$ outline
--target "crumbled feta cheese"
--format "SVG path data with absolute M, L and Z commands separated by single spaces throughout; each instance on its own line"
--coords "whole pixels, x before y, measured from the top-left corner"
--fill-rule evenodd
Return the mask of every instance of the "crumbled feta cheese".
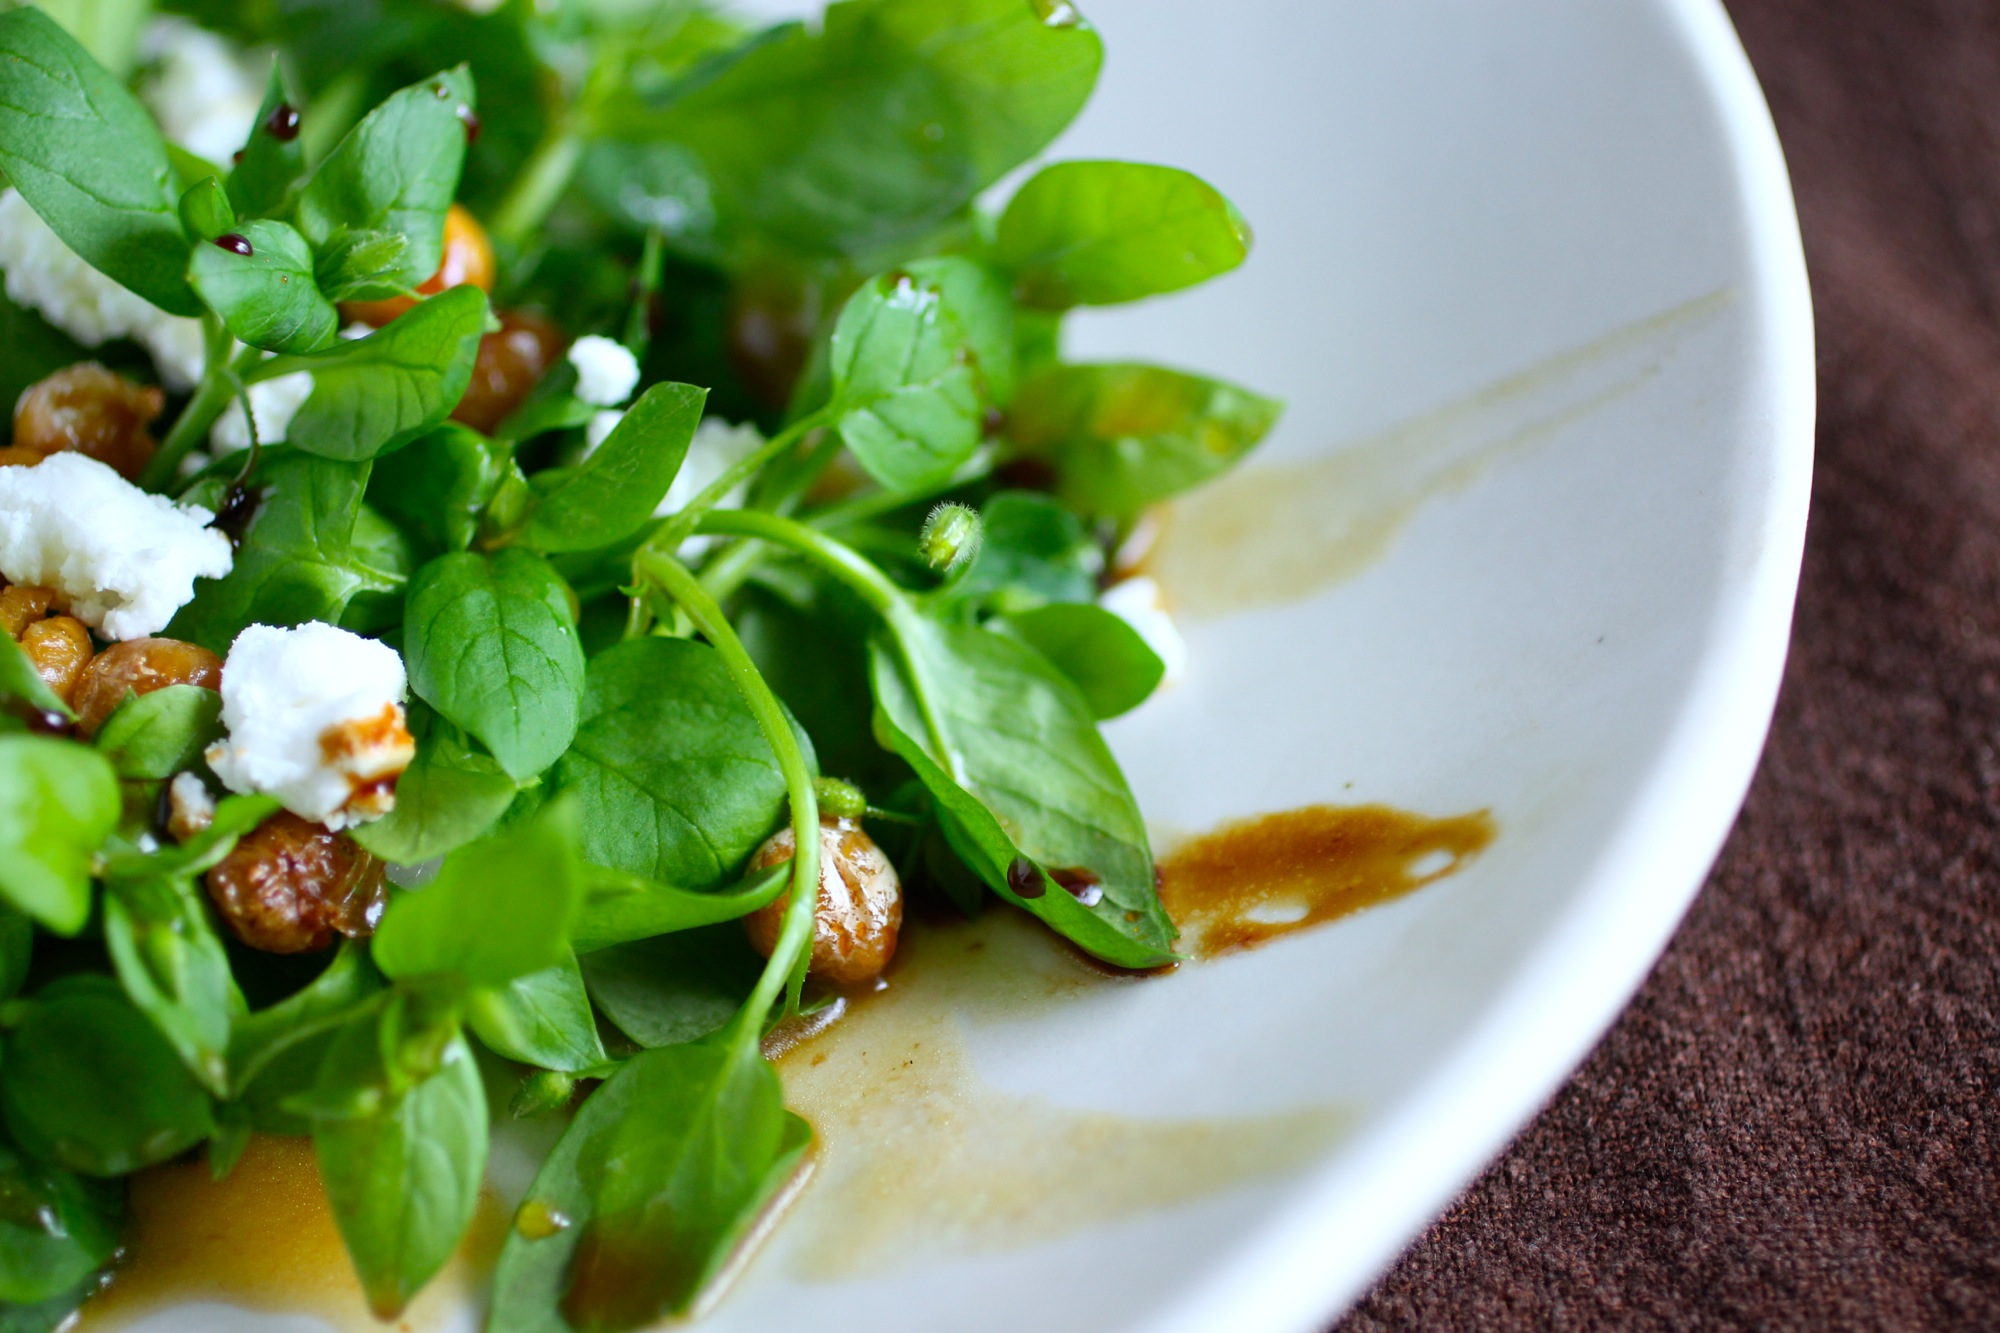
M 577 374 L 576 397 L 583 402 L 603 407 L 612 407 L 627 401 L 637 385 L 641 372 L 632 353 L 620 343 L 600 335 L 587 335 L 578 339 L 570 346 L 567 357 Z
M 151 23 L 141 38 L 141 54 L 156 67 L 141 88 L 141 97 L 157 119 L 166 138 L 212 163 L 226 164 L 234 152 L 246 145 L 262 100 L 265 79 L 226 40 L 183 18 L 165 17 Z
M 313 390 L 314 380 L 311 372 L 299 371 L 250 385 L 247 394 L 258 441 L 267 444 L 284 440 L 291 421 Z M 252 443 L 241 397 L 233 400 L 211 430 L 210 441 L 217 454 L 246 449 Z
M 655 517 L 663 517 L 685 507 L 729 469 L 763 445 L 764 437 L 754 424 L 733 425 L 715 416 L 702 419 L 690 442 L 682 467 L 655 511 Z M 678 552 L 684 558 L 694 558 L 714 544 L 713 537 L 692 537 L 683 542 Z M 734 487 L 717 503 L 720 508 L 740 507 L 748 493 L 748 481 Z
M 70 613 L 111 639 L 123 640 L 155 635 L 192 596 L 194 578 L 222 578 L 231 568 L 234 553 L 227 537 L 209 526 L 214 514 L 196 505 L 175 505 L 170 499 L 141 490 L 102 462 L 67 450 L 50 456 L 37 465 L 0 468 L 0 575 L 13 583 L 54 587 L 69 604 Z
M 1166 607 L 1161 587 L 1152 577 L 1142 575 L 1125 579 L 1103 592 L 1098 599 L 1098 604 L 1129 624 L 1161 659 L 1165 667 L 1164 683 L 1172 683 L 1183 677 L 1188 661 L 1188 650 Z
M 354 341 L 367 337 L 378 331 L 375 327 L 363 322 L 356 321 L 348 324 L 340 329 L 337 336 L 340 340 Z
M 393 805 L 393 783 L 414 757 L 414 742 L 406 726 L 403 706 L 407 678 L 401 658 L 387 645 L 320 622 L 310 622 L 291 629 L 252 624 L 238 635 L 223 665 L 221 690 L 226 738 L 206 750 L 210 769 L 234 792 L 271 794 L 298 817 L 336 830 L 385 815 Z
M 625 412 L 619 409 L 607 409 L 596 412 L 586 424 L 584 457 L 589 457 L 609 436 L 623 420 Z
M 33 310 L 84 346 L 95 348 L 109 339 L 133 338 L 148 350 L 166 387 L 181 392 L 191 389 L 201 376 L 204 354 L 203 334 L 199 320 L 170 315 L 94 268 L 68 248 L 15 189 L 0 190 L 0 269 L 4 269 L 6 295 L 17 304 Z
M 168 787 L 168 828 L 177 841 L 185 842 L 212 826 L 217 807 L 216 801 L 203 778 L 193 771 L 185 771 L 175 775 Z

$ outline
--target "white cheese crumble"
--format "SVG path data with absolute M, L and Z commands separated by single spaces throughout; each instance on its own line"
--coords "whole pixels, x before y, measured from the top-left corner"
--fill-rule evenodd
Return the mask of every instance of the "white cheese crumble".
M 613 407 L 626 401 L 636 388 L 640 375 L 640 369 L 632 353 L 615 340 L 599 335 L 586 335 L 576 340 L 569 348 L 567 358 L 577 374 L 576 397 L 583 402 L 602 407 Z
M 1161 659 L 1165 667 L 1163 683 L 1175 683 L 1184 675 L 1188 660 L 1187 647 L 1165 605 L 1163 591 L 1155 579 L 1144 575 L 1124 579 L 1099 595 L 1098 604 L 1130 625 Z
M 69 249 L 15 189 L 0 190 L 0 269 L 4 269 L 6 295 L 18 305 L 31 309 L 84 346 L 94 348 L 111 339 L 132 338 L 148 350 L 166 387 L 182 393 L 192 388 L 201 376 L 204 354 L 202 328 L 197 319 L 172 316 L 103 274 Z
M 765 443 L 763 435 L 753 423 L 733 425 L 717 417 L 705 417 L 696 428 L 681 468 L 654 513 L 659 518 L 682 509 L 730 469 Z M 684 558 L 694 558 L 716 543 L 713 537 L 688 537 L 676 552 Z M 748 481 L 731 488 L 718 503 L 717 508 L 740 508 L 748 493 Z
M 404 722 L 405 672 L 401 657 L 387 645 L 319 621 L 291 628 L 251 625 L 239 634 L 224 661 L 221 690 L 226 738 L 207 749 L 205 758 L 216 775 L 231 791 L 272 795 L 298 817 L 337 830 L 385 815 L 393 805 L 393 782 L 414 756 L 414 743 Z
M 0 575 L 14 583 L 55 588 L 69 605 L 70 613 L 111 639 L 124 640 L 157 634 L 194 595 L 193 580 L 226 576 L 234 560 L 229 538 L 210 527 L 212 512 L 141 490 L 104 463 L 68 450 L 50 456 L 35 466 L 0 467 Z
M 263 98 L 264 80 L 228 41 L 184 19 L 169 17 L 154 20 L 141 37 L 141 55 L 156 67 L 141 88 L 141 96 L 169 140 L 212 163 L 226 166 L 234 152 L 246 145 Z
M 194 771 L 184 771 L 174 776 L 168 786 L 169 830 L 180 841 L 184 842 L 211 827 L 217 810 L 217 804 L 205 781 Z
M 586 424 L 584 457 L 588 458 L 610 435 L 623 420 L 625 412 L 619 409 L 607 409 L 596 412 Z
M 249 385 L 247 395 L 258 441 L 265 444 L 283 441 L 293 418 L 313 392 L 314 380 L 311 372 L 299 371 Z M 251 436 L 243 405 L 243 398 L 233 400 L 211 430 L 210 441 L 217 454 L 246 449 L 251 445 Z

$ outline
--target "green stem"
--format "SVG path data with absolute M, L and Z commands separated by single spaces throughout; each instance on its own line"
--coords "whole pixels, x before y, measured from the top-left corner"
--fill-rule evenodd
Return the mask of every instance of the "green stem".
M 934 757 L 956 781 L 963 780 L 960 763 L 946 736 L 909 645 L 924 617 L 907 594 L 873 563 L 847 545 L 790 518 L 755 510 L 719 510 L 704 517 L 697 530 L 704 534 L 757 538 L 789 549 L 846 584 L 887 621 L 931 741 Z
M 674 552 L 683 540 L 692 535 L 705 516 L 737 486 L 794 446 L 806 435 L 823 425 L 828 414 L 823 411 L 809 415 L 787 427 L 753 452 L 733 465 L 684 507 L 666 519 L 647 542 L 647 549 Z
M 819 819 L 813 776 L 786 713 L 717 604 L 679 560 L 659 551 L 643 551 L 635 560 L 635 574 L 662 589 L 677 602 L 717 652 L 776 755 L 788 790 L 795 843 L 792 895 L 772 954 L 740 1017 L 737 1040 L 751 1042 L 760 1039 L 764 1021 L 788 984 L 809 958 L 819 886 Z
M 806 514 L 803 520 L 818 528 L 834 529 L 874 519 L 895 511 L 930 502 L 939 496 L 991 475 L 997 464 L 997 456 L 989 455 L 962 469 L 941 486 L 917 493 L 876 490 L 832 504 Z
M 664 253 L 664 237 L 656 226 L 647 231 L 635 278 L 635 288 L 622 339 L 625 346 L 642 362 L 651 344 L 651 309 L 662 280 Z
M 495 212 L 492 224 L 493 236 L 516 249 L 524 246 L 544 221 L 567 186 L 585 147 L 583 135 L 575 128 L 576 116 L 557 116 L 552 121 Z
M 844 544 L 800 522 L 779 515 L 753 510 L 723 510 L 712 512 L 702 519 L 697 530 L 704 534 L 758 538 L 792 550 L 849 586 L 879 614 L 892 618 L 909 604 L 906 596 L 877 566 Z
M 182 459 L 205 440 L 211 428 L 238 392 L 241 381 L 237 372 L 243 357 L 233 366 L 228 359 L 229 336 L 219 320 L 210 315 L 205 318 L 208 345 L 203 377 L 185 408 L 140 477 L 141 486 L 151 491 L 164 491 L 172 486 Z M 246 356 L 255 357 L 255 349 L 246 349 Z

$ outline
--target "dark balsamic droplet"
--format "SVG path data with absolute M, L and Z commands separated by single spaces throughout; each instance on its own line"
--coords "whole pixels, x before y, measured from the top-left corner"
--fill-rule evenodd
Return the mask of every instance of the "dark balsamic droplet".
M 252 244 L 242 235 L 235 233 L 227 233 L 216 238 L 213 243 L 219 247 L 239 256 L 248 257 L 253 254 Z
M 1038 867 L 1026 857 L 1017 857 L 1011 862 L 1007 872 L 1008 886 L 1015 895 L 1024 899 L 1039 899 L 1045 892 L 1046 884 Z
M 298 137 L 300 126 L 299 112 L 289 104 L 282 102 L 275 106 L 265 120 L 263 129 L 274 138 L 282 142 L 290 142 Z
M 239 547 L 264 498 L 262 490 L 237 483 L 230 486 L 223 497 L 212 526 L 229 537 L 232 545 Z
M 245 150 L 239 149 L 232 154 L 232 164 L 240 165 L 245 155 Z
M 1049 876 L 1074 897 L 1083 907 L 1095 907 L 1104 896 L 1099 877 L 1086 868 L 1057 868 L 1049 871 Z
M 482 128 L 482 123 L 476 112 L 469 106 L 462 104 L 457 108 L 457 115 L 463 124 L 468 145 L 476 143 Z

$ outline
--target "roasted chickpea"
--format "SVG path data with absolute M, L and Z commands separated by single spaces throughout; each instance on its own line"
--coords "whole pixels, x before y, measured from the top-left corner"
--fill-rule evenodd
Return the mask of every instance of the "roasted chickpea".
M 51 690 L 67 703 L 71 701 L 81 676 L 94 653 L 94 647 L 88 630 L 82 622 L 70 616 L 55 616 L 29 624 L 19 636 L 20 644 L 36 671 Z
M 447 211 L 443 236 L 443 253 L 438 271 L 417 288 L 419 295 L 432 295 L 453 287 L 469 284 L 490 292 L 496 272 L 493 250 L 481 224 L 469 211 L 454 202 Z M 380 300 L 343 303 L 340 308 L 343 319 L 380 328 L 416 304 L 415 297 L 393 297 Z
M 13 445 L 0 446 L 0 467 L 13 466 L 35 466 L 46 456 L 33 450 Z
M 142 695 L 173 685 L 193 685 L 212 690 L 220 690 L 222 660 L 202 646 L 166 638 L 144 638 L 112 644 L 88 663 L 80 676 L 72 705 L 78 716 L 77 727 L 82 736 L 92 737 L 129 694 Z
M 823 818 L 820 833 L 820 878 L 809 973 L 844 988 L 864 986 L 879 978 L 893 956 L 902 920 L 902 889 L 894 866 L 856 821 Z M 790 892 L 744 919 L 746 931 L 753 946 L 768 957 L 775 946 L 790 896 Z M 767 840 L 751 859 L 751 869 L 763 869 L 792 860 L 796 844 L 789 826 Z
M 329 947 L 339 936 L 364 937 L 372 933 L 386 900 L 384 865 L 348 837 L 281 811 L 239 840 L 233 851 L 205 875 L 209 896 L 234 934 L 248 946 L 274 953 L 298 953 Z
M 138 385 L 94 362 L 83 362 L 53 374 L 24 390 L 13 411 L 13 447 L 44 455 L 73 450 L 104 463 L 129 478 L 135 478 L 155 453 L 156 443 L 146 429 L 163 410 L 165 399 L 160 388 Z
M 482 338 L 469 385 L 451 417 L 482 432 L 491 432 L 514 411 L 545 372 L 560 358 L 567 344 L 559 329 L 545 317 L 526 311 L 497 312 L 503 328 Z
M 47 615 L 55 599 L 53 590 L 43 587 L 28 585 L 8 585 L 0 588 L 0 628 L 11 638 L 18 640 L 27 627 Z

